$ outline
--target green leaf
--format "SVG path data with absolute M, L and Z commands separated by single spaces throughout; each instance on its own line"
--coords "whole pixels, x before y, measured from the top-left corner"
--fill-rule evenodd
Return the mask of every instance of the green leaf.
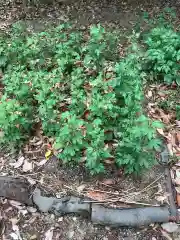
M 61 142 L 56 142 L 53 146 L 56 150 L 64 148 L 63 147 L 63 143 Z
M 173 76 L 170 74 L 168 74 L 164 76 L 164 80 L 167 84 L 171 84 L 173 80 Z
M 164 124 L 162 122 L 158 121 L 153 121 L 152 123 L 152 127 L 157 128 L 161 128 L 159 129 L 164 128 Z

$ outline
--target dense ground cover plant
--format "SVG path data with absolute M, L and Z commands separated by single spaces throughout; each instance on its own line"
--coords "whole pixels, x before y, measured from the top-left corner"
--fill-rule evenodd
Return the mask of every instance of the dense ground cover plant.
M 176 13 L 170 8 L 166 8 L 162 14 L 153 19 L 146 15 L 145 19 L 147 23 L 149 29 L 146 34 L 142 34 L 143 38 L 142 44 L 144 45 L 145 49 L 145 53 L 143 59 L 144 70 L 148 75 L 148 80 L 163 82 L 166 84 L 170 84 L 175 83 L 180 86 L 180 31 L 178 27 L 178 22 L 176 25 Z
M 176 105 L 176 118 L 179 122 L 180 120 L 180 105 Z
M 159 106 L 166 111 L 173 110 L 175 113 L 176 120 L 180 120 L 179 92 L 180 94 L 180 34 L 179 23 L 176 24 L 176 15 L 173 9 L 166 8 L 168 9 L 155 19 L 150 19 L 146 14 L 146 19 L 149 26 L 149 30 L 143 35 L 141 43 L 143 44 L 144 49 L 144 53 L 142 59 L 142 69 L 144 73 L 146 81 L 149 83 L 149 81 L 154 82 L 158 82 L 162 84 L 170 85 L 170 92 L 172 87 L 172 92 L 168 98 L 160 103 Z
M 148 69 L 148 73 L 150 73 L 150 76 L 152 80 L 156 80 L 163 81 L 168 84 L 175 82 L 179 85 L 180 85 L 180 32 L 177 32 L 172 29 L 168 29 L 164 27 L 159 27 L 152 29 L 147 35 L 144 42 L 146 44 L 147 50 L 145 55 L 146 67 L 147 65 L 146 72 Z
M 162 126 L 159 122 L 153 122 L 145 116 L 142 105 L 143 99 L 142 80 L 145 76 L 141 66 L 142 56 L 136 44 L 132 45 L 127 57 L 121 59 L 118 53 L 118 38 L 116 34 L 106 32 L 104 28 L 99 25 L 91 27 L 88 33 L 81 32 L 67 25 L 63 25 L 38 34 L 27 33 L 16 25 L 12 32 L 0 37 L 0 56 L 1 78 L 3 89 L 0 104 L 0 115 L 1 143 L 11 145 L 21 145 L 28 139 L 36 123 L 41 122 L 44 134 L 54 139 L 53 147 L 57 150 L 58 156 L 62 161 L 77 163 L 84 161 L 88 169 L 93 173 L 98 173 L 104 171 L 106 159 L 112 159 L 120 166 L 124 166 L 127 173 L 140 171 L 150 167 L 155 162 L 154 149 L 159 149 L 160 142 L 156 137 L 155 129 Z

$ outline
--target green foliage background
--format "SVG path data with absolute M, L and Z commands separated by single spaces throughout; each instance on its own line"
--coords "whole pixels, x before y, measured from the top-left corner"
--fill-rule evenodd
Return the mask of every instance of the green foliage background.
M 156 128 L 161 128 L 162 124 L 158 122 L 153 122 L 145 115 L 143 105 L 144 100 L 143 89 L 143 83 L 149 81 L 156 80 L 171 84 L 174 80 L 179 85 L 180 34 L 171 28 L 159 27 L 154 28 L 143 36 L 143 46 L 138 44 L 139 38 L 138 34 L 131 38 L 132 45 L 128 48 L 125 58 L 120 56 L 118 48 L 119 38 L 118 34 L 109 32 L 99 25 L 91 27 L 88 33 L 81 32 L 68 25 L 64 24 L 50 30 L 36 34 L 28 33 L 22 30 L 19 25 L 15 25 L 11 33 L 0 37 L 0 64 L 2 75 L 3 92 L 0 104 L 0 126 L 3 136 L 0 141 L 4 144 L 21 146 L 29 137 L 33 127 L 37 122 L 41 122 L 45 135 L 54 139 L 54 148 L 58 151 L 58 156 L 62 161 L 77 163 L 84 161 L 87 168 L 93 173 L 103 172 L 105 168 L 105 161 L 110 158 L 115 160 L 116 164 L 125 168 L 128 173 L 139 172 L 153 165 L 155 161 L 155 150 L 159 150 L 161 142 L 156 136 Z

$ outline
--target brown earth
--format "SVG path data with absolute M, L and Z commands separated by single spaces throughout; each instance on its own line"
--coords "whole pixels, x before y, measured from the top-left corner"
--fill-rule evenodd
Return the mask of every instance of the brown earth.
M 139 14 L 146 10 L 151 15 L 158 13 L 165 7 L 173 7 L 178 10 L 180 6 L 180 1 L 159 1 L 155 0 L 147 1 L 135 1 L 131 0 L 127 1 L 119 1 L 115 0 L 111 1 L 105 0 L 100 1 L 96 0 L 78 1 L 67 4 L 56 3 L 48 5 L 40 5 L 40 7 L 29 7 L 27 14 L 23 14 L 22 3 L 18 1 L 1 1 L 0 10 L 0 29 L 4 30 L 13 23 L 20 20 L 26 23 L 28 27 L 35 31 L 39 31 L 44 29 L 45 25 L 50 25 L 69 20 L 83 27 L 93 23 L 100 23 L 109 27 L 127 30 L 132 28 L 139 18 Z M 5 199 L 1 199 L 0 208 L 0 233 L 1 239 L 5 240 L 16 239 L 19 233 L 20 235 L 17 239 L 29 240 L 38 239 L 52 240 L 46 236 L 49 229 L 53 232 L 52 239 L 59 239 L 66 240 L 70 239 L 77 240 L 136 240 L 151 240 L 166 239 L 161 233 L 158 225 L 152 225 L 147 228 L 133 229 L 122 228 L 116 229 L 111 229 L 110 227 L 98 226 L 93 225 L 88 219 L 84 219 L 78 216 L 72 216 L 57 217 L 53 215 L 39 213 L 37 209 L 32 209 L 11 201 Z M 144 175 L 139 179 L 135 179 L 131 177 L 125 177 L 120 170 L 113 168 L 108 175 L 93 178 L 86 173 L 83 168 L 66 168 L 61 166 L 57 169 L 57 165 L 49 167 L 47 166 L 41 171 L 36 171 L 33 166 L 31 173 L 24 173 L 21 166 L 16 169 L 11 165 L 21 156 L 13 154 L 6 154 L 2 153 L 0 160 L 1 175 L 8 175 L 24 177 L 37 186 L 42 188 L 47 195 L 62 196 L 68 194 L 85 194 L 91 189 L 98 189 L 101 191 L 118 191 L 119 193 L 126 192 L 126 195 L 141 191 L 159 177 L 163 172 L 162 167 L 157 167 Z M 164 194 L 164 183 L 163 176 L 161 180 L 157 181 L 154 187 L 140 195 L 134 196 L 133 200 L 147 202 L 151 204 L 157 203 L 156 192 L 163 191 L 159 194 Z M 32 161 L 34 166 L 42 160 L 41 156 Z M 107 178 L 113 183 L 108 186 Z M 26 160 L 29 156 L 24 156 Z M 173 237 L 177 240 L 179 238 Z

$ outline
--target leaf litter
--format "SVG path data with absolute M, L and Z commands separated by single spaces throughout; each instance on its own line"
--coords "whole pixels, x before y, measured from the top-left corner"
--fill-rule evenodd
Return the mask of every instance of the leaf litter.
M 169 152 L 169 156 L 170 160 L 169 165 L 171 169 L 171 177 L 174 188 L 176 192 L 176 198 L 177 206 L 180 207 L 180 133 L 179 129 L 180 125 L 180 121 L 176 117 L 175 110 L 174 106 L 179 104 L 179 100 L 177 92 L 180 90 L 174 89 L 169 86 L 159 84 L 153 85 L 149 87 L 152 93 L 150 97 L 147 91 L 148 105 L 148 113 L 151 118 L 158 120 L 164 123 L 164 129 L 157 129 L 157 133 L 162 137 L 167 147 Z M 163 201 L 163 196 L 159 196 L 158 199 Z
M 48 174 L 45 172 L 38 172 L 33 175 L 30 175 L 32 171 L 35 171 L 34 166 L 42 166 L 46 165 L 47 160 L 44 159 L 44 156 L 49 158 L 50 154 L 42 155 L 36 148 L 36 153 L 30 150 L 28 154 L 32 154 L 30 158 L 34 158 L 34 162 L 29 163 L 29 155 L 24 157 L 20 156 L 17 161 L 5 167 L 4 171 L 5 175 L 9 170 L 15 175 L 19 176 L 23 174 L 23 177 L 28 180 L 31 185 L 41 184 L 48 193 L 50 188 L 52 194 L 56 194 L 58 192 L 65 194 L 74 193 L 83 194 L 94 200 L 107 202 L 113 200 L 117 208 L 119 197 L 125 201 L 129 201 L 130 207 L 132 203 L 136 205 L 139 200 L 143 201 L 145 200 L 148 205 L 152 197 L 157 199 L 159 197 L 159 202 L 164 202 L 167 196 L 161 188 L 160 179 L 157 177 L 152 179 L 158 179 L 158 181 L 151 185 L 152 181 L 142 188 L 137 185 L 133 186 L 129 186 L 132 179 L 127 183 L 123 183 L 122 178 L 117 177 L 117 181 L 109 178 L 97 183 L 95 182 L 79 182 L 76 178 L 65 176 L 65 172 L 62 171 L 59 178 L 56 174 Z M 149 113 L 152 118 L 157 119 L 164 123 L 166 126 L 166 130 L 157 130 L 162 137 L 164 137 L 172 156 L 180 156 L 179 145 L 180 147 L 179 136 L 172 130 L 175 128 L 180 128 L 180 121 L 175 120 L 175 115 L 173 111 L 168 111 L 168 113 L 161 109 L 157 104 L 157 99 L 151 103 L 148 103 Z M 54 236 L 54 226 L 56 226 L 56 221 L 49 221 L 51 217 L 47 220 L 43 214 L 42 216 L 42 220 L 35 209 L 27 209 L 32 216 L 27 221 L 23 218 L 25 224 L 23 227 L 28 223 L 28 228 L 24 228 L 28 231 L 30 227 L 29 224 L 32 220 L 32 224 L 37 219 L 43 223 L 42 230 L 40 238 L 36 233 L 29 236 L 25 239 L 34 239 L 30 237 L 36 237 L 35 239 L 42 239 L 42 235 L 47 240 L 51 240 Z M 160 85 L 154 85 L 148 90 L 147 95 L 148 99 L 150 100 L 155 97 L 164 101 L 168 95 L 166 92 L 167 88 Z M 9 233 L 12 239 L 22 239 L 19 230 L 19 219 L 15 218 L 12 222 L 12 228 L 13 232 Z M 11 206 L 15 207 L 16 216 L 20 216 L 22 211 L 26 210 L 22 205 L 17 202 L 11 202 Z M 175 173 L 174 178 L 177 189 L 179 185 L 178 182 L 179 177 Z M 14 13 L 19 11 L 19 7 L 13 11 L 13 17 L 19 15 Z M 107 160 L 107 164 L 111 164 L 114 163 L 114 159 Z M 178 168 L 180 163 L 177 161 L 174 166 Z M 158 88 L 158 93 L 154 94 L 154 89 Z M 81 173 L 74 172 L 75 174 L 81 176 Z M 70 221 L 68 222 L 72 223 L 64 226 L 67 228 L 67 226 L 74 223 Z M 109 235 L 109 231 L 106 231 L 105 236 Z M 58 239 L 68 239 L 60 236 Z M 65 188 L 65 183 L 68 185 L 66 191 Z M 43 149 L 43 153 L 45 153 L 47 149 Z M 40 156 L 34 156 L 37 152 Z M 152 196 L 148 195 L 152 190 Z M 10 5 L 8 0 L 6 6 Z M 92 185 L 97 188 L 92 189 Z M 130 239 L 135 239 L 132 235 Z M 58 178 L 62 179 L 59 183 Z M 66 218 L 67 223 L 70 219 Z M 10 15 L 10 11 L 8 11 L 8 16 Z M 42 148 L 39 144 L 36 146 Z M 148 194 L 142 195 L 148 191 Z M 64 218 L 61 222 L 64 224 Z M 96 231 L 93 227 L 93 233 Z M 43 222 L 44 218 L 47 221 Z M 84 238 L 77 238 L 78 239 L 86 239 Z M 37 224 L 35 222 L 34 228 Z M 4 27 L 4 24 L 0 24 Z M 154 204 L 153 202 L 149 204 Z M 124 234 L 122 238 L 123 240 Z

